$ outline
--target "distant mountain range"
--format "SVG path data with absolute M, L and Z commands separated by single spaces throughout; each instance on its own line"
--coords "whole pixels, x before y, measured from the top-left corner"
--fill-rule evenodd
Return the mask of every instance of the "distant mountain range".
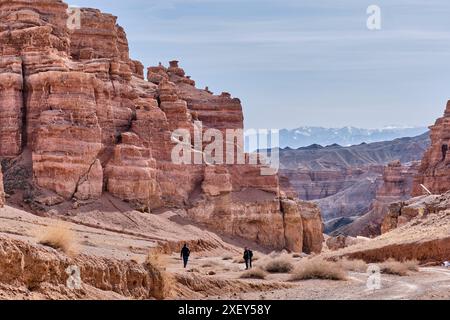
M 323 218 L 325 222 L 338 218 L 347 218 L 343 220 L 332 221 L 332 226 L 328 226 L 328 231 L 350 222 L 352 218 L 367 213 L 375 198 L 378 188 L 383 181 L 383 175 L 385 166 L 392 161 L 399 160 L 405 165 L 422 159 L 424 153 L 430 146 L 429 132 L 413 137 L 405 137 L 388 141 L 369 143 L 362 143 L 348 147 L 333 144 L 325 147 L 315 144 L 305 147 L 295 148 L 285 148 L 280 150 L 280 183 L 283 191 L 296 196 L 303 200 L 314 201 L 320 206 Z
M 364 129 L 352 127 L 335 128 L 313 127 L 298 127 L 300 128 L 290 130 L 284 129 L 280 131 L 280 147 L 283 148 L 289 147 L 295 149 L 308 146 L 315 144 L 325 146 L 336 144 L 343 146 L 357 145 L 363 143 L 370 143 L 384 141 L 390 141 L 398 138 L 407 137 L 414 137 L 423 134 L 429 130 L 425 127 L 389 127 L 378 129 Z

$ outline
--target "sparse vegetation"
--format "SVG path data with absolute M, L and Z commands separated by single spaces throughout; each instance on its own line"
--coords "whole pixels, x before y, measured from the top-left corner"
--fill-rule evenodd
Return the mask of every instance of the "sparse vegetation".
M 172 277 L 166 270 L 166 265 L 167 261 L 161 254 L 155 251 L 150 251 L 145 262 L 145 266 L 149 272 L 149 275 L 153 283 L 152 290 L 152 294 L 155 298 L 160 299 L 164 299 L 172 295 L 172 290 L 174 282 Z
M 214 261 L 213 261 L 207 260 L 209 261 L 205 261 L 201 266 L 203 268 L 211 268 L 216 267 L 220 265 L 218 262 Z
M 390 258 L 381 264 L 380 267 L 382 273 L 387 274 L 402 276 L 407 276 L 409 271 L 415 272 L 418 271 L 418 265 L 419 265 L 418 261 L 414 260 L 405 261 L 403 262 L 397 261 L 394 259 Z
M 337 280 L 346 280 L 346 274 L 340 263 L 332 262 L 319 258 L 303 260 L 295 269 L 291 277 L 291 281 L 296 281 L 312 279 Z
M 337 264 L 343 269 L 347 271 L 351 271 L 365 273 L 367 270 L 368 266 L 366 262 L 362 260 L 351 260 L 345 257 L 337 261 Z
M 266 278 L 267 274 L 263 269 L 259 268 L 256 268 L 245 271 L 240 277 L 240 278 L 245 279 L 260 279 L 262 280 Z
M 288 273 L 292 271 L 294 267 L 291 261 L 287 257 L 283 256 L 284 257 L 275 258 L 271 260 L 266 264 L 265 269 L 267 272 L 274 273 Z
M 39 244 L 53 248 L 57 250 L 60 250 L 67 254 L 72 255 L 76 253 L 76 244 L 75 235 L 68 225 L 62 222 L 55 222 L 54 224 L 50 225 L 39 232 L 38 236 L 38 240 Z
M 420 264 L 418 260 L 408 260 L 404 262 L 404 263 L 408 269 L 410 271 L 414 272 L 418 272 L 419 270 L 419 264 Z

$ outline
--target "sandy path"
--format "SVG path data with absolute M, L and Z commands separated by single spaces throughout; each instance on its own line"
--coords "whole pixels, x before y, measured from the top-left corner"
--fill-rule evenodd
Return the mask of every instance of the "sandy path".
M 291 284 L 292 288 L 277 290 L 271 290 L 264 292 L 259 291 L 236 294 L 228 294 L 206 297 L 210 299 L 236 299 L 257 300 L 261 299 L 292 300 L 402 300 L 429 299 L 450 299 L 450 271 L 437 267 L 423 268 L 418 272 L 404 277 L 389 275 L 381 275 L 381 290 L 369 290 L 366 285 L 368 274 L 350 272 L 347 281 L 310 280 L 293 283 L 288 281 L 289 275 L 284 274 L 276 275 L 269 275 L 266 280 L 240 280 L 251 283 L 280 282 Z M 242 266 L 231 265 L 233 270 L 229 270 L 229 264 L 222 264 L 221 268 L 214 267 L 210 268 L 202 268 L 202 260 L 193 263 L 190 267 L 198 269 L 200 273 L 205 274 L 212 269 L 217 273 L 211 277 L 238 279 L 242 271 Z M 174 264 L 171 268 L 171 272 L 184 272 Z

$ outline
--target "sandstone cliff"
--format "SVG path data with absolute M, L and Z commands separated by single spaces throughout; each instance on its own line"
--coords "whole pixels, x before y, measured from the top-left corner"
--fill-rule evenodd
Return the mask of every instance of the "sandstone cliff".
M 171 134 L 174 129 L 183 128 L 193 132 L 196 120 L 201 121 L 204 129 L 213 128 L 219 130 L 244 128 L 241 101 L 227 93 L 215 95 L 208 90 L 196 89 L 195 83 L 174 60 L 168 67 L 161 65 L 147 69 L 147 82 L 144 78 L 144 65 L 130 58 L 125 30 L 116 24 L 117 18 L 94 9 L 81 9 L 81 27 L 70 31 L 67 26 L 67 3 L 55 0 L 13 0 L 0 2 L 0 97 L 2 104 L 0 111 L 0 158 L 7 162 L 6 183 L 17 200 L 42 215 L 52 209 L 64 214 L 70 201 L 76 207 L 95 201 L 108 193 L 132 204 L 137 210 L 146 211 L 162 207 L 186 208 L 188 217 L 226 235 L 238 236 L 275 249 L 298 250 L 304 246 L 300 242 L 303 229 L 299 213 L 286 215 L 281 206 L 278 176 L 261 176 L 259 165 L 232 165 L 214 168 L 204 165 L 181 165 L 171 162 L 172 141 Z M 314 251 L 322 241 L 318 226 L 321 222 L 319 213 L 313 216 L 314 231 L 309 238 Z M 298 211 L 302 212 L 304 204 L 298 203 Z
M 426 194 L 426 193 L 419 184 L 422 184 L 434 194 L 439 194 L 447 192 L 450 188 L 450 154 L 448 150 L 450 149 L 450 100 L 448 103 L 443 117 L 437 120 L 435 124 L 430 127 L 431 131 L 430 135 L 431 139 L 431 147 L 426 152 L 423 158 L 419 173 L 415 181 L 413 192 L 415 196 Z

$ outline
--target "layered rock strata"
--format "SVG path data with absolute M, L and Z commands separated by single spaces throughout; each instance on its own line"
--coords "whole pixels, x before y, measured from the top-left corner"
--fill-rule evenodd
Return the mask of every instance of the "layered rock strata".
M 444 116 L 438 119 L 434 125 L 430 127 L 431 146 L 426 152 L 423 158 L 419 172 L 414 184 L 413 195 L 416 196 L 427 194 L 425 190 L 421 185 L 428 189 L 431 193 L 438 194 L 444 193 L 450 190 L 450 107 L 450 100 L 447 104 Z
M 319 211 L 309 217 L 305 228 L 301 223 L 301 212 L 311 210 L 306 204 L 298 203 L 287 213 L 283 211 L 277 176 L 262 176 L 260 165 L 235 165 L 177 164 L 172 161 L 173 142 L 171 138 L 173 130 L 182 129 L 194 134 L 197 120 L 202 123 L 201 133 L 210 128 L 222 133 L 229 129 L 243 129 L 243 114 L 240 100 L 225 92 L 215 95 L 208 90 L 195 88 L 195 83 L 174 60 L 166 67 L 161 64 L 147 69 L 147 82 L 144 78 L 144 67 L 140 62 L 130 59 L 126 34 L 116 22 L 117 18 L 94 9 L 80 9 L 80 24 L 73 29 L 68 28 L 67 4 L 57 0 L 13 0 L 0 2 L 0 146 L 0 159 L 11 161 L 29 151 L 31 160 L 25 169 L 32 177 L 32 190 L 26 194 L 31 210 L 35 202 L 48 194 L 55 195 L 60 201 L 73 201 L 80 204 L 99 199 L 106 191 L 144 211 L 162 207 L 175 207 L 185 209 L 189 218 L 232 236 L 238 236 L 272 248 L 297 251 L 303 249 L 303 235 L 308 233 L 308 250 L 318 251 L 321 234 L 317 229 L 321 222 Z M 47 211 L 54 201 L 39 201 L 39 208 Z M 238 149 L 237 142 L 232 141 L 233 148 Z M 10 180 L 15 180 L 14 175 L 8 174 Z M 191 149 L 198 148 L 189 141 Z M 7 185 L 17 185 L 9 181 Z
M 0 208 L 2 208 L 5 204 L 5 197 L 3 181 L 2 167 L 0 163 Z
M 373 237 L 381 234 L 381 225 L 384 218 L 389 212 L 389 205 L 394 202 L 409 200 L 412 189 L 414 177 L 417 173 L 421 162 L 414 162 L 403 164 L 398 160 L 390 163 L 385 167 L 382 178 L 376 193 L 376 197 L 372 203 L 370 210 L 365 214 L 351 223 L 334 231 L 333 235 L 343 234 L 353 236 L 358 236 Z

